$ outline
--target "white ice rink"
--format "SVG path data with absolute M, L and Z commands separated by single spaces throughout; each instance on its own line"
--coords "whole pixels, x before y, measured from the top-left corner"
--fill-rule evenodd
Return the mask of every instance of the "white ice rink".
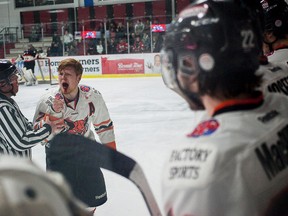
M 117 147 L 119 151 L 131 157 L 138 162 L 143 169 L 161 210 L 163 209 L 161 194 L 161 178 L 163 161 L 168 148 L 172 143 L 177 144 L 178 137 L 184 136 L 191 131 L 194 124 L 194 115 L 189 109 L 185 101 L 179 96 L 164 85 L 161 77 L 147 77 L 143 78 L 112 78 L 82 79 L 82 83 L 92 86 L 101 92 L 108 107 L 112 119 L 114 123 Z M 133 183 L 122 177 L 108 171 L 104 170 L 104 173 L 108 195 L 108 201 L 103 205 L 97 208 L 95 215 L 100 216 L 148 216 L 149 212 L 139 191 Z M 25 116 L 31 121 L 33 117 L 37 102 L 41 95 L 45 93 L 48 89 L 58 87 L 47 84 L 43 84 L 36 86 L 25 86 L 21 85 L 19 92 L 15 98 Z M 45 170 L 45 155 L 43 146 L 37 146 L 33 148 L 33 160 Z

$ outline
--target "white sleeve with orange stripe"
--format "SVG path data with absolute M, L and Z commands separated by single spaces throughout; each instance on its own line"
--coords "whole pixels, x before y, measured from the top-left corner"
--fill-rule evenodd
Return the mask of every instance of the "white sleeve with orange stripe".
M 103 98 L 100 93 L 96 92 L 94 92 L 93 97 L 93 102 L 95 106 L 95 112 L 93 116 L 92 122 L 95 130 L 100 139 L 101 143 L 105 144 L 110 147 L 116 149 L 116 145 L 115 138 L 113 122 L 110 117 L 106 104 Z

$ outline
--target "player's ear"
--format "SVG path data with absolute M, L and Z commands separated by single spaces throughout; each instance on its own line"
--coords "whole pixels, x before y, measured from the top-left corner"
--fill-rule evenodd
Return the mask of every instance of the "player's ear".
M 77 75 L 77 79 L 78 83 L 79 83 L 82 77 L 82 75 Z

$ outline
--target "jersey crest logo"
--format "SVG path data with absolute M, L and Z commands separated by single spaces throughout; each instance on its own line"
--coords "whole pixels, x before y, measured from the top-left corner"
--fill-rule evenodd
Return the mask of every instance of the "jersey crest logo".
M 80 135 L 84 135 L 88 130 L 88 116 L 86 116 L 85 119 L 74 121 L 69 120 L 71 119 L 65 119 L 66 127 L 65 131 L 71 134 Z
M 85 92 L 89 92 L 90 91 L 90 87 L 88 86 L 80 86 L 81 91 Z
M 219 126 L 219 122 L 217 120 L 213 119 L 210 120 L 206 121 L 205 121 L 201 123 L 197 126 L 193 132 L 187 135 L 188 137 L 192 137 L 197 138 L 197 137 L 210 135 L 215 132 L 218 128 Z

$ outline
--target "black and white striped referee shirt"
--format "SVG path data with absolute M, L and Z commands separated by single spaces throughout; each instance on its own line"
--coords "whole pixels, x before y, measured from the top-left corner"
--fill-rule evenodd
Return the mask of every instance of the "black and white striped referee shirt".
M 28 120 L 22 113 L 19 108 L 17 104 L 13 99 L 9 98 L 4 95 L 0 93 L 0 154 L 12 155 L 31 158 L 31 147 L 32 147 L 44 140 L 51 134 L 51 126 L 47 124 L 44 124 L 43 127 L 35 131 L 33 129 L 33 125 Z

